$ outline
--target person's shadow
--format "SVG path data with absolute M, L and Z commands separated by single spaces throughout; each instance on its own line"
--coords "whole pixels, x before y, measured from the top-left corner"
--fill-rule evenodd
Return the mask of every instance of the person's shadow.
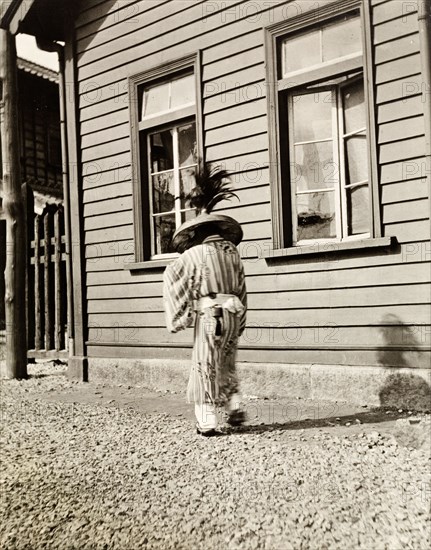
M 384 407 L 391 407 L 427 411 L 431 409 L 431 387 L 422 376 L 414 373 L 414 369 L 419 367 L 421 345 L 420 338 L 428 335 L 421 331 L 426 327 L 406 325 L 396 315 L 388 314 L 383 319 L 380 328 L 383 346 L 378 349 L 377 354 L 379 364 L 387 370 L 388 374 L 383 386 L 379 392 L 380 404 Z M 405 369 L 400 373 L 400 368 Z
M 287 421 L 282 423 L 261 423 L 257 425 L 247 424 L 239 428 L 229 429 L 227 433 L 231 435 L 254 432 L 259 433 L 276 430 L 295 430 L 315 428 L 330 428 L 348 423 L 375 424 L 406 417 L 406 411 L 431 411 L 431 387 L 424 377 L 414 372 L 418 368 L 426 369 L 421 364 L 420 352 L 424 349 L 420 342 L 429 335 L 425 331 L 426 327 L 406 325 L 396 316 L 392 314 L 385 315 L 380 324 L 381 346 L 376 350 L 378 363 L 386 370 L 387 375 L 379 392 L 380 406 L 359 413 L 335 416 L 330 415 L 321 417 Z M 388 417 L 387 409 L 392 409 Z

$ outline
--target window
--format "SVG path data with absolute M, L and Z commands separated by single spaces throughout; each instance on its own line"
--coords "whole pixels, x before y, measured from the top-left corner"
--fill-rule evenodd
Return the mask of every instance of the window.
M 174 125 L 147 135 L 147 142 L 146 146 L 149 157 L 148 179 L 150 183 L 150 200 L 153 255 L 157 255 L 171 252 L 170 243 L 175 230 L 185 221 L 191 217 L 195 216 L 195 209 L 186 208 L 182 197 L 191 190 L 194 185 L 194 175 L 197 168 L 196 139 L 196 127 L 194 121 L 179 125 Z
M 319 10 L 318 26 L 315 11 L 267 30 L 269 34 L 267 54 L 274 58 L 268 75 L 270 112 L 276 113 L 270 120 L 270 145 L 272 152 L 272 181 L 276 182 L 273 192 L 273 203 L 276 209 L 274 231 L 274 248 L 320 242 L 337 242 L 367 238 L 376 236 L 376 221 L 372 215 L 373 199 L 372 176 L 375 164 L 373 143 L 374 137 L 370 122 L 368 90 L 365 83 L 370 80 L 366 72 L 363 28 L 364 24 L 357 2 L 352 0 L 346 12 L 336 12 L 336 2 L 325 11 Z
M 175 230 L 185 221 L 195 216 L 195 210 L 186 207 L 183 197 L 195 184 L 195 174 L 198 168 L 199 148 L 198 130 L 199 126 L 197 113 L 200 111 L 197 98 L 196 56 L 168 65 L 132 79 L 131 86 L 136 101 L 131 103 L 133 164 L 134 165 L 136 260 L 141 261 L 168 257 L 172 253 L 171 242 Z
M 366 143 L 366 130 L 363 85 L 363 79 L 347 79 L 337 86 L 310 92 L 296 92 L 288 95 L 289 128 L 289 153 L 291 173 L 292 203 L 296 206 L 293 218 L 297 242 L 318 239 L 343 239 L 353 236 L 369 236 L 369 202 L 368 163 Z

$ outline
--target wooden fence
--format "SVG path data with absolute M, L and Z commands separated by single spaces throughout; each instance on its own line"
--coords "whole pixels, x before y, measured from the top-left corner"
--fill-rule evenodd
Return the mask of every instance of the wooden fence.
M 28 187 L 26 191 L 27 199 L 27 259 L 26 295 L 27 305 L 27 340 L 28 358 L 39 358 L 66 359 L 68 339 L 67 334 L 67 287 L 64 219 L 64 213 L 62 205 L 47 205 L 41 214 L 34 214 L 32 191 Z

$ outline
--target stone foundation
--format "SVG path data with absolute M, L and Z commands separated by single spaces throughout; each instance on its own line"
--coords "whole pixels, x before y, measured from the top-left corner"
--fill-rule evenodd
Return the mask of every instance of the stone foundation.
M 242 394 L 273 398 L 296 398 L 335 401 L 362 405 L 392 407 L 414 410 L 431 410 L 431 369 L 388 368 L 367 366 L 340 366 L 317 364 L 300 365 L 289 364 L 238 363 L 238 369 Z M 187 385 L 190 362 L 185 360 L 88 358 L 88 381 L 113 385 L 124 384 L 158 390 L 166 390 L 184 393 Z

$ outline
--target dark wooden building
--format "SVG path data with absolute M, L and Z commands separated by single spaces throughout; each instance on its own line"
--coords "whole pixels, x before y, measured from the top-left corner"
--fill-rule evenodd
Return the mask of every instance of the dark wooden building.
M 229 169 L 240 201 L 221 205 L 221 209 L 241 222 L 246 237 L 239 247 L 245 263 L 249 301 L 248 325 L 240 344 L 239 356 L 245 388 L 304 397 L 351 398 L 383 405 L 419 395 L 429 400 L 430 369 L 430 41 L 429 4 L 425 1 L 372 0 L 292 1 L 89 0 L 79 3 L 57 2 L 53 18 L 49 2 L 40 0 L 20 11 L 21 2 L 12 2 L 2 25 L 48 39 L 65 41 L 65 66 L 68 152 L 70 167 L 70 214 L 73 245 L 75 348 L 70 371 L 97 377 L 130 377 L 150 384 L 183 379 L 191 350 L 192 332 L 171 335 L 165 330 L 161 296 L 163 269 L 171 259 L 170 236 L 188 214 L 177 195 L 192 185 L 198 157 Z
M 57 205 L 62 203 L 63 197 L 62 166 L 59 104 L 58 73 L 54 71 L 19 57 L 17 63 L 18 74 L 20 146 L 21 170 L 22 183 L 28 183 L 29 187 L 34 194 L 34 209 L 36 214 L 41 214 L 47 204 Z M 6 221 L 2 206 L 1 163 L 0 164 L 0 331 L 4 330 L 5 317 L 4 302 L 5 289 L 4 284 L 4 275 L 6 255 Z

